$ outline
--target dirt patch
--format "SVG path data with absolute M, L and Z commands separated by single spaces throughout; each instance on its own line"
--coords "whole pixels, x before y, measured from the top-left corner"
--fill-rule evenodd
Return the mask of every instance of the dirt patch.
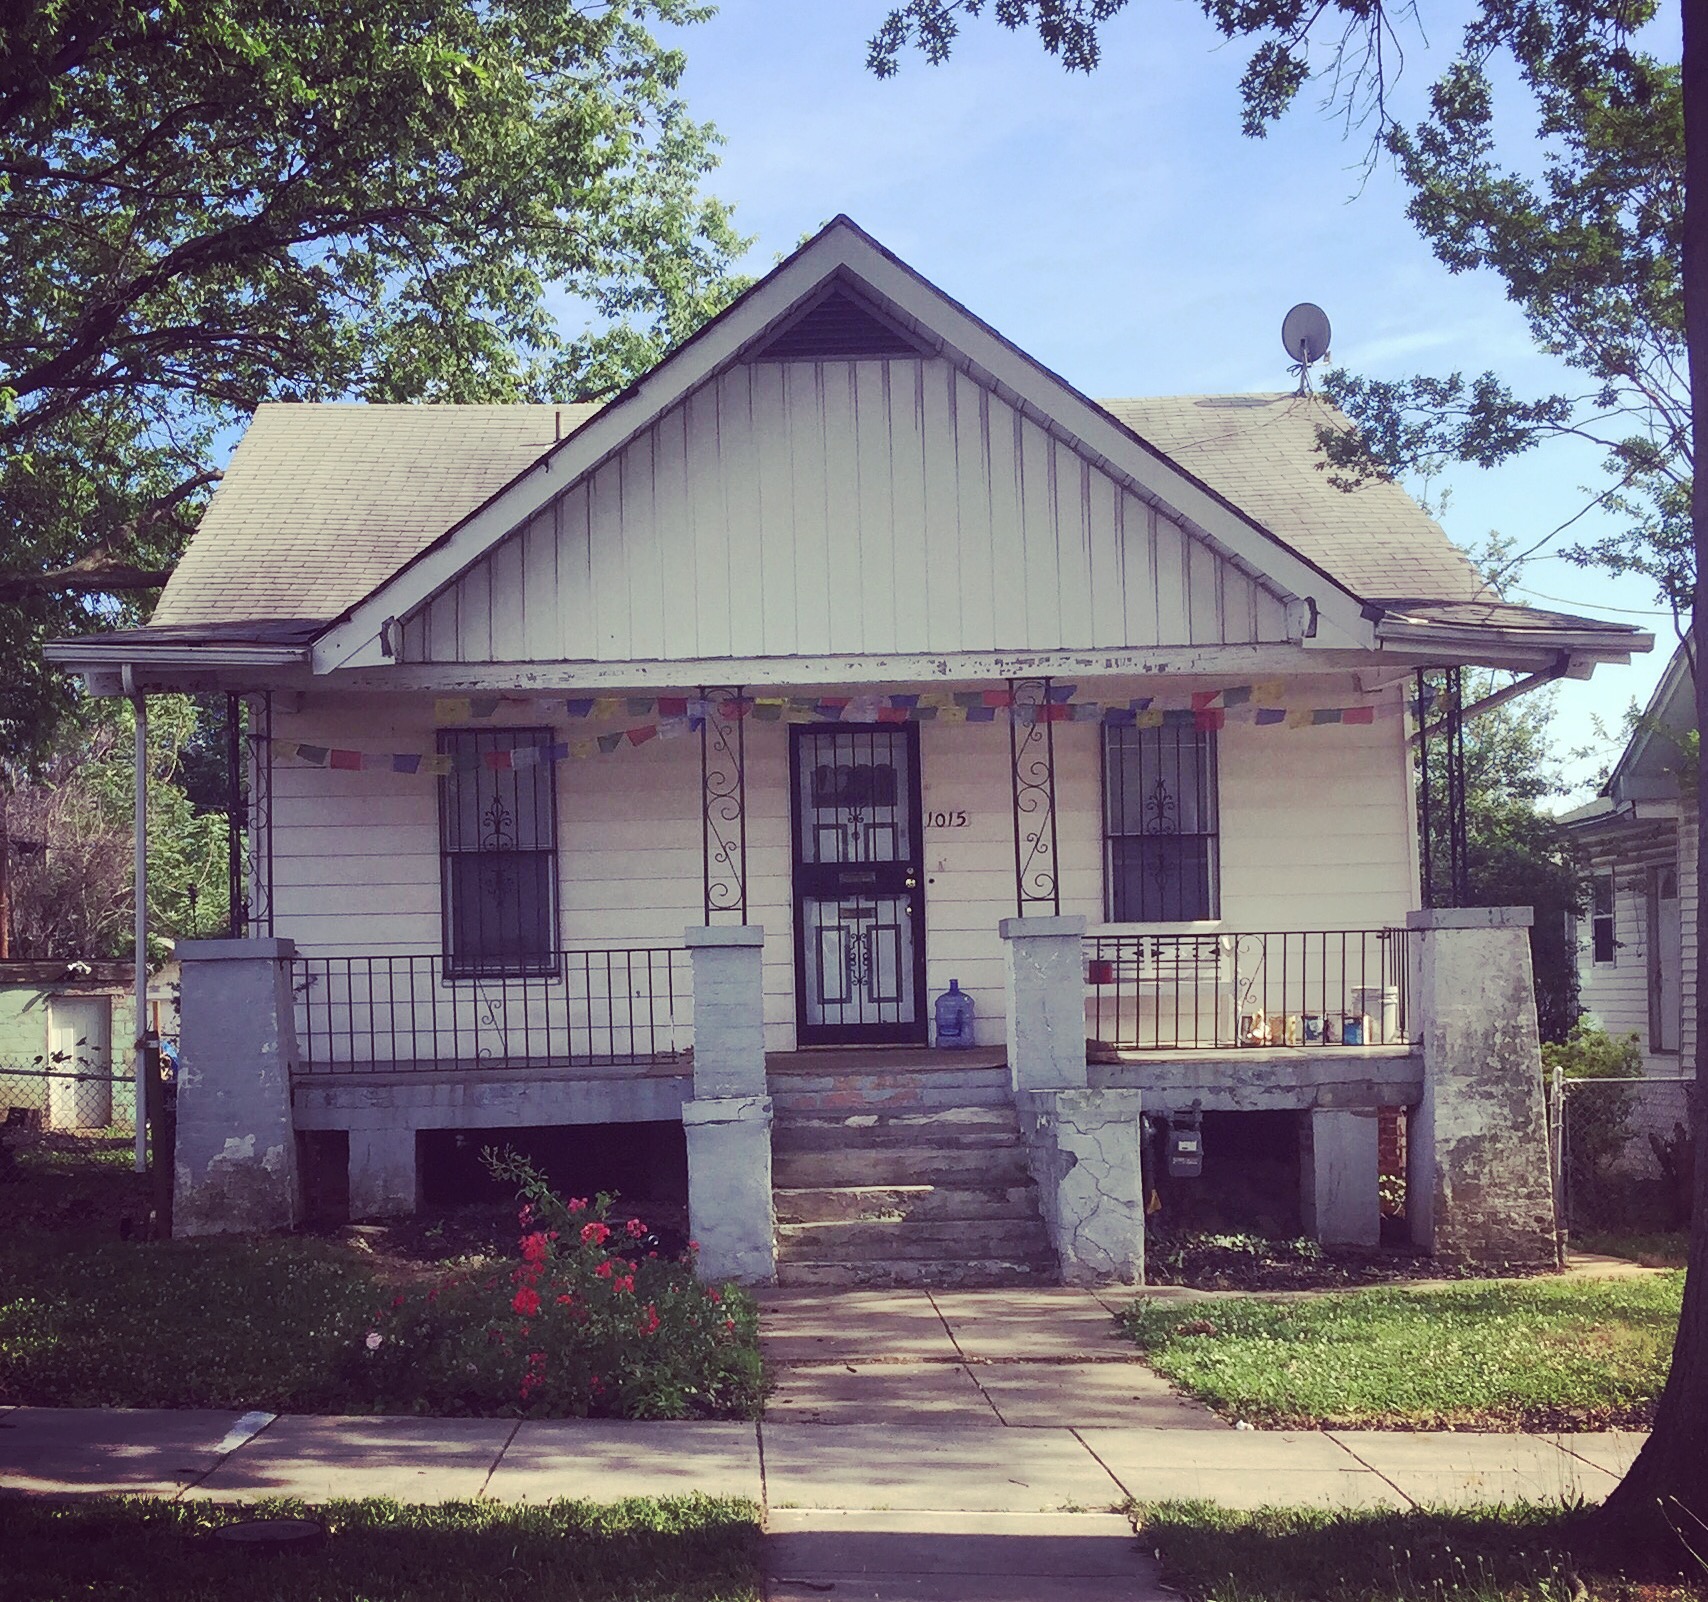
M 1327 1247 L 1308 1239 L 1280 1239 L 1248 1234 L 1229 1235 L 1151 1229 L 1146 1238 L 1146 1277 L 1148 1284 L 1253 1292 L 1347 1288 L 1426 1280 L 1530 1277 L 1549 1270 L 1528 1266 L 1454 1264 L 1404 1248 L 1382 1247 L 1370 1249 Z

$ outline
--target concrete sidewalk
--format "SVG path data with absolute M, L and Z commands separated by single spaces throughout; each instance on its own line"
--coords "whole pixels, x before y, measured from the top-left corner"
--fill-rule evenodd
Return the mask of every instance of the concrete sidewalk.
M 872 1510 L 1010 1515 L 1109 1510 L 1125 1501 L 1199 1496 L 1241 1509 L 1272 1503 L 1325 1507 L 1402 1507 L 1605 1496 L 1641 1445 L 1636 1433 L 1530 1436 L 1464 1433 L 1195 1431 L 1118 1426 L 999 1428 L 934 1424 L 908 1429 L 883 1421 L 832 1427 L 799 1423 L 551 1421 L 285 1416 L 212 1412 L 17 1408 L 0 1411 L 0 1490 L 61 1494 L 117 1493 L 200 1499 L 387 1497 L 422 1503 L 483 1498 L 506 1502 L 698 1493 L 747 1498 L 770 1510 Z

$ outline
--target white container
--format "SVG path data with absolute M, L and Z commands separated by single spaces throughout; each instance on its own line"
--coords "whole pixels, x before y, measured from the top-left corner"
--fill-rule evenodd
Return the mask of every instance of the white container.
M 1395 1044 L 1401 1041 L 1399 1021 L 1399 993 L 1397 987 L 1387 986 L 1354 987 L 1351 993 L 1355 1011 L 1363 1014 L 1367 1021 L 1365 1044 Z

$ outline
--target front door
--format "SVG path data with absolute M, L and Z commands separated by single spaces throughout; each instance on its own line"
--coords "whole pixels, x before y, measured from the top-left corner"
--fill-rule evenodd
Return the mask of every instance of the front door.
M 792 729 L 791 755 L 798 1036 L 799 1044 L 925 1043 L 922 839 L 917 727 L 895 726 Z

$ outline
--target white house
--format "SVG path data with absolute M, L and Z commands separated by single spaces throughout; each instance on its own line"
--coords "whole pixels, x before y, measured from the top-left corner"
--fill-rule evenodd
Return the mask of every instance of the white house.
M 1591 1018 L 1615 1036 L 1635 1035 L 1644 1055 L 1644 1072 L 1654 1083 L 1639 1088 L 1638 1132 L 1669 1135 L 1676 1123 L 1689 1123 L 1684 1082 L 1693 1077 L 1696 1046 L 1695 972 L 1697 895 L 1697 808 L 1690 737 L 1697 727 L 1694 682 L 1684 647 L 1674 654 L 1598 797 L 1565 818 L 1590 870 L 1590 903 L 1577 931 L 1580 1002 Z
M 1535 1100 L 1533 1011 L 1522 928 L 1501 913 L 1422 913 L 1410 742 L 1458 721 L 1456 670 L 1471 664 L 1581 677 L 1651 643 L 1628 627 L 1494 602 L 1442 531 L 1394 485 L 1338 491 L 1321 469 L 1316 430 L 1344 422 L 1309 394 L 1090 401 L 840 217 L 654 369 L 604 406 L 263 406 L 147 628 L 56 645 L 98 694 L 216 688 L 247 699 L 251 740 L 248 939 L 185 947 L 179 1225 L 223 1228 L 295 1217 L 295 1140 L 332 1136 L 358 1214 L 413 1206 L 424 1130 L 682 1122 L 695 1227 L 711 1266 L 802 1280 L 1038 1272 L 1133 1277 L 1142 1251 L 1139 1109 L 1186 1131 L 1206 1112 L 1281 1109 L 1299 1118 L 1304 1219 L 1330 1240 L 1375 1238 L 1377 1111 L 1410 1109 L 1413 1230 L 1439 1250 L 1524 1256 L 1551 1227 Z M 1463 1054 L 1509 1051 L 1509 1018 L 1526 1020 L 1501 1098 L 1446 1120 L 1441 1098 L 1479 1098 Z M 976 1007 L 974 1051 L 932 1054 L 932 1003 L 954 980 Z

